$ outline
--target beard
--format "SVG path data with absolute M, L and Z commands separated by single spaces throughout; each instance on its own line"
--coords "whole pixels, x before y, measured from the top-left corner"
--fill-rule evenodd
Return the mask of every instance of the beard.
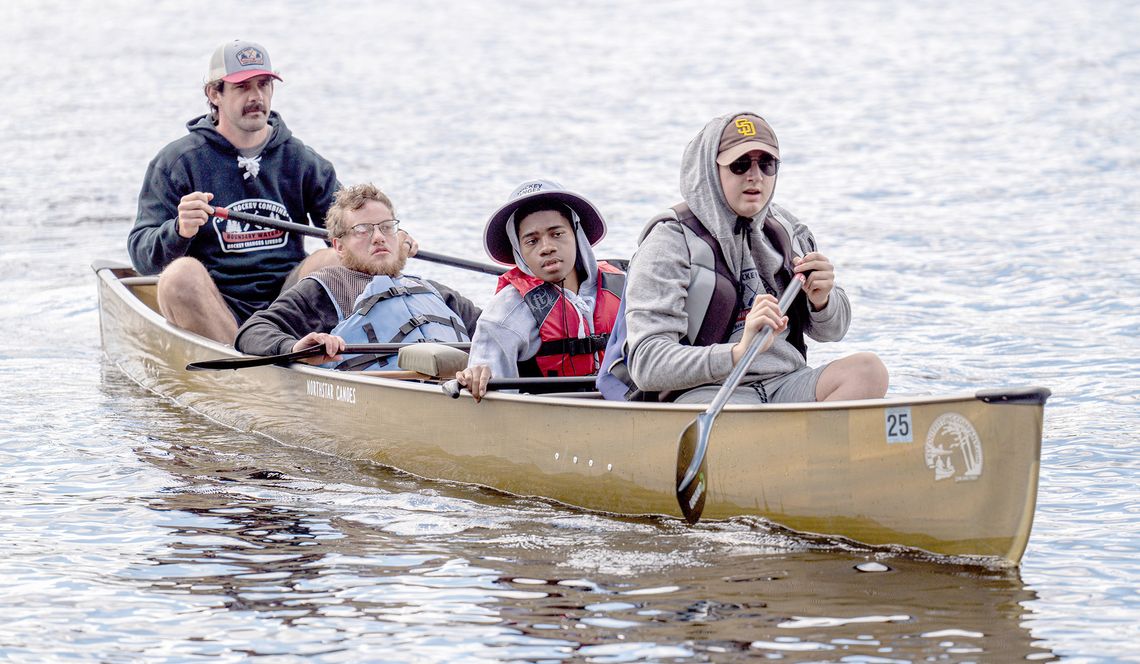
M 381 276 L 398 277 L 404 268 L 407 260 L 406 245 L 400 243 L 399 254 L 391 254 L 381 261 L 370 257 L 363 257 L 352 251 L 345 251 L 341 256 L 341 262 L 344 267 L 374 276 Z

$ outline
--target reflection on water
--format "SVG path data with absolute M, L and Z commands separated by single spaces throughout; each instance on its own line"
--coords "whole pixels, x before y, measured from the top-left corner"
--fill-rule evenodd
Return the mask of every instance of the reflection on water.
M 364 655 L 385 647 L 385 662 L 466 656 L 511 661 L 587 659 L 612 662 L 675 659 L 729 661 L 776 656 L 791 659 L 881 658 L 872 661 L 909 661 L 932 658 L 1008 661 L 1051 657 L 1023 627 L 1033 595 L 1013 570 L 935 562 L 862 549 L 844 553 L 751 520 L 709 525 L 695 532 L 672 520 L 612 518 L 442 483 L 417 483 L 364 462 L 346 462 L 211 429 L 153 397 L 141 408 L 161 411 L 176 436 L 189 423 L 198 433 L 200 445 L 152 437 L 137 455 L 175 480 L 175 485 L 146 497 L 163 533 L 161 551 L 118 575 L 150 593 L 174 597 L 197 608 L 179 625 L 183 639 L 209 654 L 240 647 L 248 654 Z M 860 572 L 856 566 L 875 559 L 885 572 Z M 108 393 L 139 391 L 135 386 L 109 384 Z

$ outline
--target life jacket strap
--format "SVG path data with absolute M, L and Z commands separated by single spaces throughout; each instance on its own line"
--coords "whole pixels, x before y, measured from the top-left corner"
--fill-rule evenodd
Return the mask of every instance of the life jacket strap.
M 377 354 L 361 354 L 345 360 L 335 366 L 335 370 L 348 371 L 360 371 L 365 369 L 375 363 L 379 363 L 385 361 L 397 353 L 381 353 Z
M 462 322 L 454 317 L 446 318 L 429 314 L 418 314 L 402 325 L 396 334 L 389 341 L 389 343 L 401 343 L 412 332 L 418 328 L 429 323 L 436 323 L 451 326 L 456 335 L 456 340 L 459 341 L 463 340 L 463 336 L 466 332 L 466 327 Z
M 401 286 L 392 286 L 386 290 L 374 294 L 362 301 L 356 309 L 356 312 L 366 316 L 373 306 L 382 301 L 396 297 L 402 297 L 413 294 L 425 294 L 435 292 L 430 289 L 423 286 L 415 286 L 411 287 Z
M 578 355 L 590 355 L 600 352 L 604 352 L 609 338 L 609 333 L 603 333 L 577 338 L 568 338 L 542 341 L 536 356 L 567 355 L 573 356 Z
M 399 328 L 398 332 L 386 343 L 402 343 L 411 332 L 424 325 L 432 322 L 451 326 L 455 332 L 457 341 L 463 341 L 466 329 L 462 322 L 455 318 L 447 318 L 430 315 L 416 315 Z M 345 371 L 359 371 L 365 369 L 373 364 L 385 361 L 397 353 L 379 353 L 377 354 L 361 354 L 345 360 L 335 366 L 335 369 Z M 382 343 L 376 336 L 374 327 L 368 322 L 361 328 L 370 343 Z M 411 291 L 416 289 L 405 289 L 401 287 L 394 287 L 388 291 L 402 290 Z M 361 303 L 363 308 L 366 303 Z

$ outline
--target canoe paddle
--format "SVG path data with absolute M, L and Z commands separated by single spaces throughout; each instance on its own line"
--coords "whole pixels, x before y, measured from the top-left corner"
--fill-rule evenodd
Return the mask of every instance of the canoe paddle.
M 585 388 L 593 390 L 595 386 L 596 376 L 571 376 L 567 377 L 495 378 L 490 379 L 487 386 L 488 391 L 495 390 L 521 389 L 533 393 L 568 392 L 579 391 Z M 459 398 L 462 389 L 457 380 L 453 379 L 442 383 L 441 387 L 444 392 L 453 398 Z
M 681 434 L 678 445 L 676 494 L 679 506 L 687 522 L 693 525 L 699 520 L 705 503 L 707 483 L 707 466 L 706 455 L 710 434 L 714 421 L 747 371 L 760 348 L 774 332 L 770 325 L 766 325 L 760 333 L 753 338 L 741 359 L 736 365 L 706 410 L 695 418 Z M 780 315 L 785 314 L 802 288 L 805 278 L 802 274 L 794 274 L 791 282 L 779 300 Z
M 321 344 L 288 353 L 268 356 L 247 356 L 232 358 L 221 358 L 190 363 L 186 366 L 186 370 L 191 371 L 237 369 L 275 364 L 285 364 L 300 359 L 322 355 L 325 347 Z M 386 343 L 346 344 L 343 354 L 384 353 L 396 353 L 402 348 L 419 342 L 409 343 Z M 470 342 L 432 342 L 439 345 L 443 345 L 465 350 L 470 348 Z
M 327 240 L 329 235 L 325 229 L 232 210 L 224 207 L 214 206 L 214 216 L 223 219 L 230 219 L 309 236 Z M 503 274 L 507 268 L 440 254 L 419 249 L 413 258 L 419 259 L 497 276 Z

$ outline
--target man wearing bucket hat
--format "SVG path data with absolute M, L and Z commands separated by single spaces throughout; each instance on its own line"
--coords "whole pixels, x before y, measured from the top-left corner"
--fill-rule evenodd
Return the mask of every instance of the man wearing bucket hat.
M 646 393 L 659 399 L 693 403 L 710 402 L 756 336 L 768 325 L 775 333 L 762 345 L 728 403 L 802 402 L 883 397 L 888 385 L 887 369 L 874 353 L 858 353 L 814 368 L 807 365 L 805 336 L 818 341 L 838 341 L 846 334 L 852 314 L 846 293 L 835 284 L 835 270 L 806 226 L 772 201 L 780 159 L 780 145 L 766 120 L 752 113 L 737 113 L 713 119 L 687 146 L 682 160 L 681 191 L 684 201 L 651 220 L 642 233 L 640 245 L 631 262 L 624 302 L 624 345 L 610 348 L 597 384 L 607 398 L 630 398 Z M 802 291 L 784 314 L 777 300 L 796 275 L 806 276 Z
M 338 261 L 335 253 L 325 248 L 307 257 L 302 236 L 212 216 L 215 205 L 287 221 L 324 226 L 324 216 L 339 185 L 332 164 L 292 135 L 279 114 L 271 110 L 275 82 L 280 80 L 263 45 L 248 41 L 235 41 L 219 45 L 210 60 L 204 90 L 210 112 L 187 123 L 188 134 L 164 147 L 150 163 L 139 197 L 137 217 L 127 242 L 133 264 L 143 274 L 161 273 L 157 294 L 162 313 L 172 323 L 224 343 L 232 343 L 239 324 L 274 300 L 293 271 L 293 278 Z
M 606 234 L 605 222 L 593 203 L 550 180 L 531 180 L 516 187 L 505 204 L 490 217 L 484 232 L 485 249 L 496 262 L 514 266 L 499 279 L 498 290 L 479 319 L 472 341 L 468 368 L 456 375 L 460 384 L 468 388 L 476 399 L 482 399 L 490 377 L 509 378 L 522 376 L 583 376 L 596 374 L 617 313 L 624 284 L 624 274 L 614 266 L 596 260 L 592 248 Z

